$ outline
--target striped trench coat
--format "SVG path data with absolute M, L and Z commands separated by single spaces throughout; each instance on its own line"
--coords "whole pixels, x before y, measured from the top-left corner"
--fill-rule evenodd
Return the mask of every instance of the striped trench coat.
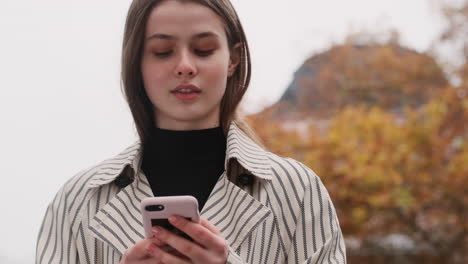
M 314 172 L 302 164 L 292 159 L 280 157 L 262 149 L 249 138 L 233 123 L 230 127 L 227 138 L 225 170 L 218 180 L 201 212 L 201 216 L 207 219 L 219 229 L 229 244 L 228 263 L 346 263 L 344 242 L 333 204 L 323 184 Z M 116 156 L 79 173 L 64 184 L 48 207 L 46 214 L 39 232 L 36 251 L 36 263 L 119 263 L 125 250 L 144 238 L 144 233 L 139 205 L 141 200 L 153 194 L 147 179 L 140 169 L 141 153 L 141 144 L 137 142 Z M 115 183 L 124 179 L 131 179 L 126 187 L 120 187 Z M 239 174 L 244 178 L 239 183 Z M 246 184 L 245 180 L 250 178 L 250 183 Z

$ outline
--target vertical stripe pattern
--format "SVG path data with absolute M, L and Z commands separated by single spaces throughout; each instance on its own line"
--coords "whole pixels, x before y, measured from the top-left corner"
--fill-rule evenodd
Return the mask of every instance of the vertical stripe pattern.
M 228 133 L 225 172 L 221 175 L 203 209 L 201 215 L 216 226 L 230 245 L 228 263 L 346 263 L 346 252 L 343 238 L 333 204 L 319 177 L 310 169 L 293 159 L 283 158 L 262 149 L 251 140 L 233 122 Z M 121 257 L 128 248 L 144 238 L 144 234 L 139 204 L 143 198 L 153 195 L 147 179 L 140 170 L 141 145 L 137 142 L 116 156 L 77 174 L 64 184 L 48 207 L 39 232 L 36 248 L 36 263 L 119 263 Z M 121 189 L 112 183 L 120 176 L 130 177 L 134 179 L 129 185 Z M 251 184 L 244 186 L 238 183 L 237 176 L 250 174 L 252 178 Z

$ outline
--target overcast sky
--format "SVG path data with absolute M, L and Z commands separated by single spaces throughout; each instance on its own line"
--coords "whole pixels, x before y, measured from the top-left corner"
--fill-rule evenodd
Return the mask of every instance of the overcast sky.
M 3 257 L 8 257 L 10 263 L 32 263 L 36 237 L 47 205 L 65 181 L 80 170 L 116 154 L 136 139 L 129 112 L 122 97 L 119 86 L 119 59 L 124 20 L 130 0 L 40 0 L 1 0 L 0 5 L 0 132 L 0 169 L 3 182 L 0 197 L 1 222 L 0 229 L 0 263 L 6 263 Z M 270 0 L 266 1 L 233 0 L 245 28 L 251 49 L 253 64 L 253 74 L 251 86 L 243 107 L 249 112 L 256 111 L 278 99 L 291 81 L 294 72 L 308 56 L 329 47 L 333 43 L 340 42 L 347 33 L 363 29 L 376 33 L 393 27 L 401 31 L 402 43 L 419 51 L 425 51 L 441 29 L 441 21 L 427 0 L 321 0 Z

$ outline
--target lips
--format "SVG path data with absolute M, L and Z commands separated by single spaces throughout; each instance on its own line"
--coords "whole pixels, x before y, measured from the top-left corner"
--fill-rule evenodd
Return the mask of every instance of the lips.
M 176 88 L 171 91 L 171 93 L 201 93 L 201 89 L 196 86 L 192 84 L 183 84 L 176 87 Z
M 183 84 L 176 87 L 176 88 L 171 91 L 171 93 L 175 95 L 177 99 L 184 101 L 188 101 L 196 99 L 202 91 L 201 90 L 201 89 L 194 85 L 190 84 Z

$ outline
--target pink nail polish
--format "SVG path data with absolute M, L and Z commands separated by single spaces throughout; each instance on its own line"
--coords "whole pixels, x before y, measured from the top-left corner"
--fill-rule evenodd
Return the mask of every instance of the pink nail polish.
M 178 218 L 175 216 L 170 216 L 169 219 L 170 222 L 175 224 L 176 223 L 178 222 Z
M 152 232 L 153 230 L 153 232 L 156 237 L 160 235 L 161 233 L 161 229 L 158 227 L 153 227 Z
M 155 254 L 154 253 L 154 249 L 156 247 L 152 244 L 151 244 L 147 247 L 146 251 L 151 255 Z

